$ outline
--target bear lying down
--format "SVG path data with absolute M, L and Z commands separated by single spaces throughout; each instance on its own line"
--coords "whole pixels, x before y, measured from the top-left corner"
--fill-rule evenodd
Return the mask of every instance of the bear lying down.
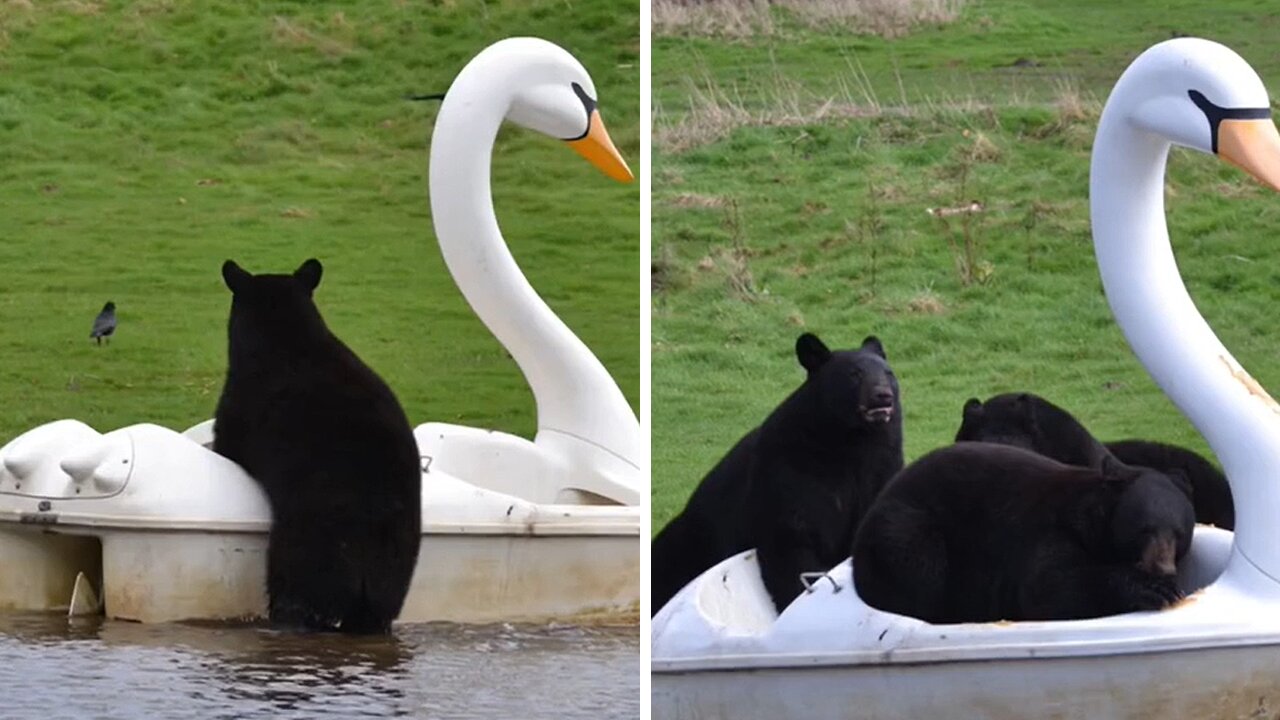
M 1101 443 L 1070 413 L 1039 396 L 1029 393 L 1009 393 L 992 397 L 984 403 L 972 397 L 965 403 L 956 441 L 974 441 L 991 442 L 1022 447 L 1067 464 L 1099 468 L 1104 456 L 1112 456 L 1125 464 L 1155 469 L 1165 474 L 1187 492 L 1193 504 L 1197 521 L 1229 530 L 1234 529 L 1234 509 L 1229 485 L 1224 475 L 1205 458 L 1186 448 L 1145 440 L 1129 440 Z
M 1190 501 L 1164 474 L 1103 459 L 1101 470 L 1066 465 L 1021 448 L 985 443 L 963 442 L 930 453 L 903 470 L 882 492 L 866 516 L 853 544 L 853 576 L 858 595 L 872 607 L 937 623 L 1077 619 L 1161 608 L 1182 597 L 1175 581 L 1175 563 L 1189 548 L 1194 522 Z

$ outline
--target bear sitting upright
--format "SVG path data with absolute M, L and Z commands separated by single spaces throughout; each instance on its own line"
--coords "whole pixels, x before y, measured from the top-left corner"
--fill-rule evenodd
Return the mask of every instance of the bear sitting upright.
M 1189 548 L 1194 522 L 1190 501 L 1164 474 L 1104 459 L 1100 469 L 1067 465 L 1022 448 L 986 443 L 962 442 L 931 452 L 902 471 L 882 492 L 858 530 L 852 553 L 853 579 L 859 598 L 875 608 L 938 623 L 1081 619 L 1164 607 L 1182 597 L 1175 580 L 1175 563 Z
M 1150 468 L 1166 474 L 1189 494 L 1195 509 L 1197 521 L 1229 530 L 1234 528 L 1234 510 L 1228 482 L 1220 471 L 1200 455 L 1185 448 L 1149 441 L 1129 440 L 1101 443 L 1071 414 L 1041 397 L 1030 393 L 1009 393 L 992 397 L 984 403 L 972 397 L 965 403 L 956 440 L 993 442 L 1023 447 L 1067 464 L 1097 468 L 1104 457 L 1110 455 L 1126 464 Z
M 233 295 L 229 324 L 229 361 L 225 385 L 216 410 L 213 450 L 237 463 L 263 487 L 273 510 L 267 561 L 268 616 L 275 623 L 355 633 L 386 633 L 402 607 L 416 564 L 420 542 L 421 482 L 419 453 L 411 427 L 394 394 L 382 380 L 328 330 L 311 297 L 323 273 L 320 262 L 310 258 L 292 274 L 252 275 L 228 259 L 221 272 Z
M 684 510 L 655 537 L 652 544 L 652 609 L 655 613 L 685 585 L 716 562 L 755 546 L 765 586 L 780 612 L 802 591 L 801 572 L 825 572 L 846 558 L 855 527 L 883 486 L 903 466 L 903 436 L 899 387 L 879 339 L 868 336 L 857 350 L 830 351 L 817 336 L 807 333 L 797 338 L 796 355 L 807 376 L 804 382 L 767 417 L 763 424 L 743 437 L 698 485 Z

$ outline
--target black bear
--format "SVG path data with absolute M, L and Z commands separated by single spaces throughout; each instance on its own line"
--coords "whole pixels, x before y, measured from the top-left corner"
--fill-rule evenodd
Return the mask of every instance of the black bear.
M 1111 453 L 1071 414 L 1041 397 L 1028 393 L 1010 393 L 992 397 L 985 404 L 973 397 L 966 402 L 962 411 L 962 422 L 955 438 L 957 442 L 976 441 L 996 443 L 1021 447 L 1070 465 L 1099 469 L 1104 458 Z
M 270 619 L 275 623 L 355 633 L 386 633 L 402 607 L 415 567 L 420 543 L 421 483 L 419 452 L 407 417 L 390 388 L 327 328 L 311 297 L 322 276 L 321 262 L 310 258 L 292 274 L 251 274 L 229 259 L 222 267 L 223 278 L 233 295 L 229 324 L 228 372 L 215 417 L 213 450 L 242 466 L 264 489 L 272 509 L 267 576 Z
M 1180 473 L 1185 476 L 1189 484 L 1197 522 L 1208 524 L 1227 530 L 1234 530 L 1234 506 L 1229 484 L 1224 474 L 1204 457 L 1189 449 L 1159 442 L 1130 439 L 1107 442 L 1106 447 L 1114 456 L 1126 464 L 1151 468 L 1164 472 L 1172 477 Z
M 1151 441 L 1131 440 L 1102 443 L 1095 439 L 1074 416 L 1043 398 L 1030 393 L 1009 393 L 992 397 L 984 403 L 972 397 L 963 406 L 961 425 L 956 436 L 956 441 L 985 441 L 1024 447 L 1064 463 L 1097 468 L 1104 456 L 1110 455 L 1126 464 L 1150 468 L 1165 473 L 1190 495 L 1198 521 L 1229 530 L 1234 528 L 1234 510 L 1228 482 L 1222 472 L 1200 455 L 1188 449 Z
M 857 350 L 830 351 L 817 336 L 807 333 L 797 338 L 796 353 L 807 379 L 757 427 L 740 440 L 697 486 L 684 510 L 655 537 L 652 544 L 652 609 L 655 614 L 674 594 L 708 567 L 738 552 L 756 547 L 764 583 L 779 612 L 802 591 L 801 572 L 823 572 L 846 559 L 855 528 L 884 484 L 903 466 L 902 410 L 898 383 L 879 340 L 870 335 Z
M 1188 550 L 1195 520 L 1189 499 L 1164 474 L 1104 459 L 1101 469 L 1066 465 L 1029 450 L 991 443 L 962 442 L 931 452 L 902 471 L 882 492 L 860 526 L 852 550 L 854 583 L 859 597 L 873 607 L 935 623 L 1081 619 L 1164 607 L 1182 597 L 1175 580 L 1175 563 Z

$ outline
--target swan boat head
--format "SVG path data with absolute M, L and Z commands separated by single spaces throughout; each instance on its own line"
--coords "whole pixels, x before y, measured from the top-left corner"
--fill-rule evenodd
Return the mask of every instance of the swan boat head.
M 481 51 L 460 71 L 445 94 L 432 133 L 429 174 L 432 220 L 445 263 L 470 306 L 516 361 L 534 394 L 539 429 L 534 440 L 545 461 L 538 472 L 563 478 L 567 484 L 625 504 L 637 504 L 642 496 L 640 472 L 641 444 L 638 420 L 613 378 L 586 345 L 552 312 L 520 271 L 503 238 L 492 203 L 490 165 L 499 127 L 506 121 L 564 142 L 610 178 L 627 183 L 634 176 L 609 137 L 601 116 L 595 83 L 583 65 L 568 51 L 543 39 L 522 37 L 500 40 Z
M 1196 308 L 1183 283 L 1174 258 L 1165 217 L 1164 177 L 1170 147 L 1176 145 L 1216 156 L 1240 168 L 1271 188 L 1280 190 L 1280 135 L 1271 119 L 1270 102 L 1264 83 L 1245 60 L 1224 45 L 1203 39 L 1181 38 L 1158 43 L 1137 57 L 1118 80 L 1103 110 L 1092 153 L 1090 187 L 1091 221 L 1097 260 L 1107 300 L 1130 346 L 1153 379 L 1201 433 L 1219 458 L 1229 479 L 1237 515 L 1234 554 L 1226 572 L 1250 572 L 1280 592 L 1280 417 L 1280 407 L 1228 352 Z
M 506 118 L 515 124 L 565 142 L 585 159 L 612 179 L 622 182 L 631 182 L 633 175 L 608 134 L 597 106 L 595 86 L 585 68 L 568 52 L 550 43 L 533 45 L 543 49 L 538 54 L 540 60 L 527 69 L 534 73 L 535 81 L 520 88 L 513 94 Z
M 465 108 L 465 116 L 473 122 L 486 115 L 490 125 L 496 116 L 525 128 L 564 142 L 609 177 L 621 182 L 630 182 L 634 176 L 608 134 L 598 106 L 596 89 L 590 74 L 572 54 L 555 44 L 541 39 L 520 37 L 503 40 L 488 46 L 464 67 L 443 97 L 442 116 L 457 108 Z M 485 122 L 476 128 L 476 140 L 485 139 Z
M 1238 166 L 1274 188 L 1280 189 L 1280 136 L 1271 120 L 1270 100 L 1263 82 L 1249 64 L 1231 49 L 1211 41 L 1192 38 L 1180 38 L 1155 45 L 1137 58 L 1119 80 L 1108 102 L 1107 113 L 1113 115 L 1123 114 L 1134 130 L 1154 135 L 1170 143 L 1218 156 Z

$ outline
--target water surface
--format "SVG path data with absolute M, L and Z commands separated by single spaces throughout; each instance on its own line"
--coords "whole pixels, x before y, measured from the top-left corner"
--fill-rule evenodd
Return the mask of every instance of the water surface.
M 70 620 L 58 614 L 0 615 L 0 715 L 9 720 L 68 718 L 138 719 L 147 718 L 636 718 L 639 714 L 639 645 L 637 628 L 587 628 L 566 626 L 429 624 L 397 626 L 393 638 L 351 638 L 333 634 L 304 634 L 254 626 L 164 624 L 146 625 L 93 618 Z

